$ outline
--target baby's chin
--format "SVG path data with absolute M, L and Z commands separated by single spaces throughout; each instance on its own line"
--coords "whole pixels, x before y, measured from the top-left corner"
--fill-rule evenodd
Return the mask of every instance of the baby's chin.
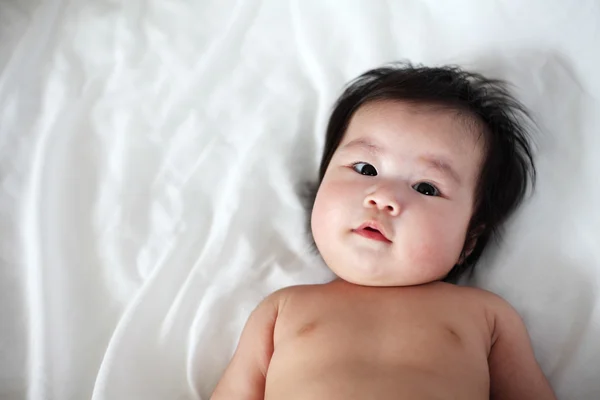
M 352 284 L 370 287 L 401 287 L 422 285 L 442 280 L 442 278 L 437 277 L 415 276 L 391 276 L 387 274 L 366 273 L 364 270 L 360 272 L 343 270 L 331 268 L 338 278 Z

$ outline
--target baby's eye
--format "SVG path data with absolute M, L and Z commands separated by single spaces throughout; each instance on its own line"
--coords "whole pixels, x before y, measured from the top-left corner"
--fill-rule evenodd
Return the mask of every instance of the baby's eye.
M 375 176 L 377 175 L 377 171 L 373 165 L 363 162 L 359 162 L 352 165 L 353 169 L 357 172 L 363 175 L 371 176 Z
M 436 187 L 429 183 L 425 182 L 421 182 L 412 186 L 414 190 L 415 190 L 420 193 L 427 196 L 440 196 L 440 192 L 439 191 Z

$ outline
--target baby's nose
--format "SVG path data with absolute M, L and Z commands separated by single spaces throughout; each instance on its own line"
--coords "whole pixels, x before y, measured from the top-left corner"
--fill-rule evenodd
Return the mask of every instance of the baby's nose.
M 400 205 L 398 201 L 394 195 L 390 190 L 382 189 L 378 189 L 373 192 L 367 195 L 364 200 L 363 205 L 367 208 L 376 208 L 382 211 L 388 212 L 391 216 L 397 216 L 400 211 Z

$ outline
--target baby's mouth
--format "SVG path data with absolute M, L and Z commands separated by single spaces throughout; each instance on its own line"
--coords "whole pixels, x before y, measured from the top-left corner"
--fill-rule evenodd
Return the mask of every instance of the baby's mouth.
M 387 243 L 391 243 L 391 242 L 380 229 L 375 223 L 367 223 L 362 225 L 358 228 L 353 230 L 353 232 L 368 239 L 379 241 Z

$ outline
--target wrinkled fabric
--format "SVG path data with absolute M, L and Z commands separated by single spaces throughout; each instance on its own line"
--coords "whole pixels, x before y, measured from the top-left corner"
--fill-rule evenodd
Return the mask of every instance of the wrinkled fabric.
M 530 331 L 536 355 L 561 399 L 597 399 L 600 395 L 600 211 L 600 187 L 596 183 L 600 168 L 600 75 L 600 7 L 596 1 L 436 1 L 430 0 L 332 1 L 160 1 L 156 0 L 34 1 L 0 1 L 0 350 L 0 398 L 38 400 L 207 399 L 233 352 L 247 315 L 266 294 L 287 285 L 328 281 L 333 276 L 310 248 L 303 197 L 307 183 L 316 177 L 326 122 L 333 102 L 346 82 L 367 69 L 401 58 L 428 64 L 454 63 L 512 82 L 515 94 L 530 108 L 538 126 L 535 132 L 538 179 L 534 193 L 508 224 L 502 242 L 490 246 L 472 283 L 505 296 L 521 313 Z

